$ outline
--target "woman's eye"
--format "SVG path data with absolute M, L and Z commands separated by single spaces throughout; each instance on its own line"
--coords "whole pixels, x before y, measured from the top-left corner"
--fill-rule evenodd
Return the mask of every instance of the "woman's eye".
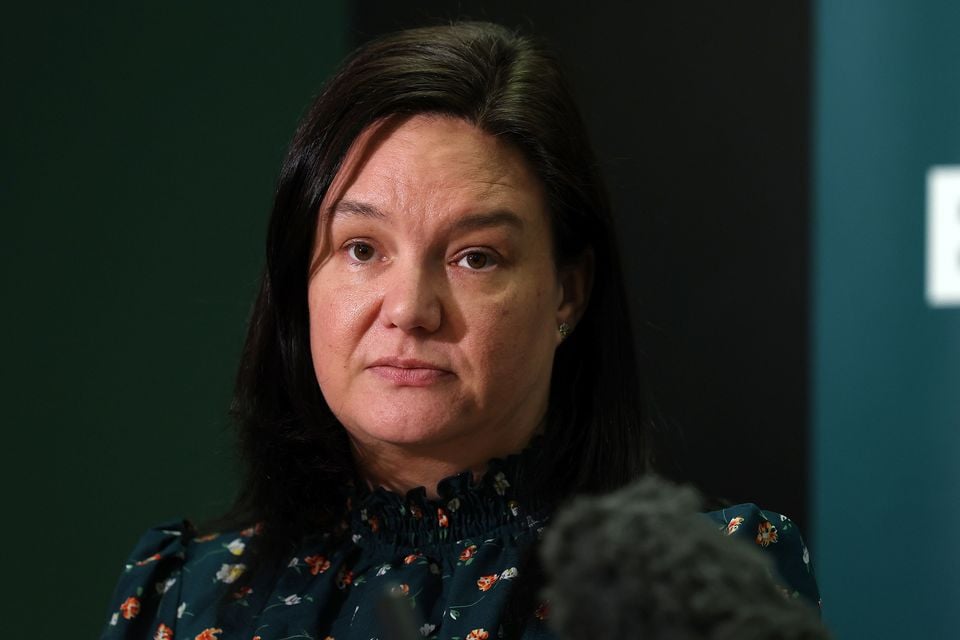
M 366 262 L 371 260 L 374 256 L 375 252 L 372 246 L 368 244 L 360 242 L 349 245 L 348 252 L 349 256 L 354 260 L 358 262 Z
M 491 256 L 485 253 L 479 252 L 470 252 L 462 257 L 458 262 L 459 265 L 474 270 L 482 270 L 493 266 L 495 263 Z

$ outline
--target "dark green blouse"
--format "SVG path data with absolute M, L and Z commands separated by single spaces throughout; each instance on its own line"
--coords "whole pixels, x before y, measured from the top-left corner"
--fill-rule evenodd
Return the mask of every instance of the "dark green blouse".
M 355 501 L 350 510 L 350 536 L 317 535 L 308 539 L 277 577 L 264 572 L 242 589 L 235 584 L 246 569 L 245 552 L 258 527 L 197 536 L 188 521 L 173 522 L 149 530 L 135 546 L 117 585 L 102 640 L 368 640 L 380 636 L 375 608 L 387 589 L 406 601 L 421 620 L 420 636 L 446 640 L 482 640 L 499 637 L 503 613 L 516 583 L 524 550 L 537 540 L 549 520 L 551 508 L 520 503 L 514 483 L 522 456 L 493 461 L 480 483 L 473 483 L 469 472 L 444 480 L 439 486 L 440 500 L 428 501 L 422 488 L 402 496 L 380 489 Z M 744 504 L 704 514 L 717 524 L 719 534 L 743 539 L 770 554 L 786 594 L 820 603 L 809 554 L 796 527 L 786 517 Z M 549 615 L 548 603 L 539 605 L 526 626 L 524 640 L 556 638 L 545 622 Z M 218 603 L 226 594 L 228 615 L 217 618 Z

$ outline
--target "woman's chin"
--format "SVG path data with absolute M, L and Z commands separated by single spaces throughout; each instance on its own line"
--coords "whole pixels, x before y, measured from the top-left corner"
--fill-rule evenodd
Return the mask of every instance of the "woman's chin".
M 469 428 L 460 421 L 451 421 L 448 415 L 443 417 L 427 414 L 403 414 L 389 417 L 382 417 L 372 423 L 368 423 L 362 427 L 357 426 L 347 429 L 358 445 L 371 447 L 394 446 L 414 449 L 419 448 L 448 446 L 469 437 Z

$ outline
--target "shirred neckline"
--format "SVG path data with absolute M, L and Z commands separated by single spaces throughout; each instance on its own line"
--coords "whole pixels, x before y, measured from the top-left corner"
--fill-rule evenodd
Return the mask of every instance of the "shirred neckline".
M 464 471 L 442 479 L 437 485 L 437 499 L 429 499 L 423 486 L 412 489 L 404 495 L 381 487 L 373 490 L 356 487 L 348 501 L 350 524 L 356 544 L 384 544 L 416 547 L 460 540 L 483 535 L 499 530 L 517 533 L 542 524 L 543 514 L 550 511 L 550 503 L 541 496 L 532 496 L 523 487 L 525 472 L 533 469 L 541 451 L 541 436 L 536 436 L 524 450 L 504 457 L 490 459 L 483 475 L 475 482 L 472 471 Z

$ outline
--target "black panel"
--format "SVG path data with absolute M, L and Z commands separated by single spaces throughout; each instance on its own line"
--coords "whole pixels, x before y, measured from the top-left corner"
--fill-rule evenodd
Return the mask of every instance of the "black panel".
M 606 171 L 620 224 L 623 252 L 645 368 L 654 383 L 663 422 L 673 431 L 676 465 L 672 475 L 694 481 L 709 493 L 735 502 L 752 501 L 807 522 L 808 408 L 809 113 L 809 8 L 807 3 L 699 3 L 695 9 L 689 5 L 615 2 L 593 3 L 586 14 L 582 3 L 484 2 L 396 2 L 360 0 L 352 4 L 354 43 L 394 29 L 459 17 L 486 19 L 519 26 L 550 39 L 568 68 Z

